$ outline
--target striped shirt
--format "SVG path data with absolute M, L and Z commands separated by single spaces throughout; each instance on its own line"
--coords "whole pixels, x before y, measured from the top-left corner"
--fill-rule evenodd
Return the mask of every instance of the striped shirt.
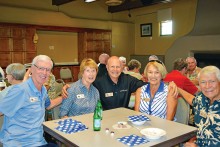
M 139 107 L 140 112 L 155 116 L 165 119 L 166 117 L 166 113 L 167 105 L 166 101 L 168 93 L 168 86 L 163 83 L 165 82 L 161 82 L 159 87 L 154 97 L 151 97 L 150 92 L 150 84 L 145 85 L 141 87 L 141 96 L 140 94 L 141 99 L 140 104 L 140 109 Z
M 97 89 L 91 84 L 89 91 L 83 84 L 81 79 L 76 82 L 70 85 L 70 88 L 67 89 L 68 93 L 69 93 L 67 98 L 63 100 L 60 109 L 60 117 L 67 116 L 75 116 L 89 113 L 93 113 L 95 109 L 98 99 L 100 99 L 99 93 Z

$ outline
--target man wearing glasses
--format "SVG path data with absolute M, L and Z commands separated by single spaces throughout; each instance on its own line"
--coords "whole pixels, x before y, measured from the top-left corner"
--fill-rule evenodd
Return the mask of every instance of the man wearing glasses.
M 35 146 L 51 146 L 51 144 L 47 144 L 43 136 L 43 128 L 42 124 L 44 120 L 45 108 L 50 109 L 58 105 L 62 102 L 62 96 L 52 100 L 49 99 L 46 88 L 43 85 L 47 80 L 51 72 L 53 64 L 51 60 L 48 56 L 44 55 L 38 55 L 33 59 L 31 69 L 32 76 L 26 81 L 16 85 L 12 87 L 9 91 L 4 97 L 4 98 L 0 100 L 0 114 L 4 114 L 4 123 L 2 129 L 0 133 L 0 140 L 4 146 L 23 146 L 21 147 L 28 146 L 26 147 Z

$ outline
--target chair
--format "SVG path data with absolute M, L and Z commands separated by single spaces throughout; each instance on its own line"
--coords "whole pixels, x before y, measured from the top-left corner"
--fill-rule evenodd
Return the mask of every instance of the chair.
M 72 73 L 70 69 L 71 68 L 66 67 L 62 67 L 60 70 L 60 77 L 63 81 L 64 79 L 65 84 L 67 82 L 73 82 L 73 78 Z
M 188 125 L 190 111 L 190 107 L 188 103 L 183 99 L 185 98 L 178 98 L 178 102 L 177 109 L 175 117 L 177 118 L 177 119 L 176 123 L 177 122 Z

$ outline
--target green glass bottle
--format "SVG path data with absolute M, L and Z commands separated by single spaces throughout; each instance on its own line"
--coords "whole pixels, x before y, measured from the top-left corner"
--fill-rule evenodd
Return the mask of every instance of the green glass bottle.
M 99 99 L 97 103 L 97 105 L 99 109 L 99 111 L 98 109 L 99 113 L 101 119 L 102 121 L 103 115 L 103 110 L 102 105 L 100 99 Z
M 95 111 L 94 110 L 93 121 L 93 130 L 96 131 L 100 131 L 101 129 L 101 118 L 99 114 L 99 108 L 97 104 Z

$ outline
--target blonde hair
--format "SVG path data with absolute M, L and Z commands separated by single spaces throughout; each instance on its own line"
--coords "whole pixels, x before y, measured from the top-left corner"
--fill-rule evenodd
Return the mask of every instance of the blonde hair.
M 80 68 L 79 77 L 82 77 L 82 74 L 86 68 L 86 67 L 95 68 L 96 70 L 96 72 L 98 72 L 98 68 L 97 64 L 93 59 L 89 58 L 84 58 L 86 59 L 83 59 L 80 65 Z
M 151 67 L 151 65 L 155 67 L 157 69 L 158 69 L 162 76 L 162 79 L 164 79 L 167 73 L 167 71 L 165 65 L 163 64 L 164 63 L 158 60 L 152 60 L 149 62 L 148 63 L 145 68 L 144 70 L 144 74 L 147 78 L 147 72 L 150 65 Z

